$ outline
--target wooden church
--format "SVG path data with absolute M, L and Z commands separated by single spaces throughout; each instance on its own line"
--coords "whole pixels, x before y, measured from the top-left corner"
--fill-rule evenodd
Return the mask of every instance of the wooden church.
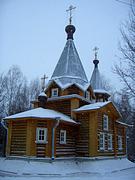
M 110 100 L 109 102 L 110 95 L 102 86 L 98 65 L 99 61 L 97 57 L 97 52 L 95 52 L 95 57 L 93 61 L 94 65 L 92 76 L 89 82 L 87 78 L 73 40 L 73 35 L 76 29 L 74 25 L 72 25 L 70 16 L 70 23 L 66 26 L 65 30 L 67 34 L 67 41 L 63 51 L 52 75 L 45 89 L 42 91 L 37 100 L 33 101 L 33 109 L 20 113 L 12 115 L 3 119 L 7 123 L 8 134 L 6 152 L 6 156 L 40 157 L 48 158 L 69 157 L 87 157 L 114 156 L 114 157 L 126 154 L 126 126 L 122 123 L 120 121 L 121 116 L 115 105 Z

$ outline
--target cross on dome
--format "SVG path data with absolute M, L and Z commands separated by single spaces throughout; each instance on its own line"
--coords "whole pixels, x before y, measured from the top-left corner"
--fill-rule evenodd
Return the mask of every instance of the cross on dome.
M 44 75 L 41 79 L 41 85 L 43 92 L 45 88 L 45 80 L 49 78 L 44 74 Z
M 95 52 L 95 60 L 97 60 L 97 56 L 99 48 L 95 46 L 96 47 L 92 50 Z
M 67 13 L 68 11 L 70 16 L 69 19 L 69 23 L 71 26 L 72 22 L 72 11 L 77 7 L 73 7 L 71 4 L 69 7 L 70 8 L 66 10 Z

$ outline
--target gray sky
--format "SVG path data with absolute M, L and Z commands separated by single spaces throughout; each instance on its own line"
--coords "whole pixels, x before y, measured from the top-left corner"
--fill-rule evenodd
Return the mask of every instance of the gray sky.
M 92 49 L 96 46 L 100 48 L 98 55 L 100 62 L 99 68 L 101 73 L 103 73 L 117 88 L 118 81 L 116 76 L 112 72 L 112 67 L 114 63 L 118 61 L 118 57 L 120 53 L 118 49 L 118 42 L 120 39 L 120 31 L 119 31 L 121 23 L 128 19 L 129 7 L 114 0 L 0 0 L 0 72 L 5 72 L 13 65 L 18 65 L 26 77 L 30 80 L 47 74 L 50 78 L 62 52 L 66 42 L 66 38 L 65 27 L 68 23 L 68 16 L 66 9 L 71 5 L 76 6 L 76 9 L 73 14 L 73 23 L 76 27 L 76 31 L 74 35 L 74 42 L 89 80 L 93 69 L 93 65 L 92 61 L 94 57 L 94 53 Z

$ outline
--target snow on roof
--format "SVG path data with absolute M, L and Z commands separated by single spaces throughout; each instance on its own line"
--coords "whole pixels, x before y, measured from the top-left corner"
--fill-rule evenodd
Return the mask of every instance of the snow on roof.
M 121 122 L 122 121 L 117 121 L 115 122 L 124 126 L 131 127 L 133 127 L 133 125 Z
M 86 84 L 89 84 L 88 80 L 83 67 L 82 63 L 80 59 L 77 51 L 75 47 L 74 43 L 72 39 L 68 39 L 65 46 L 63 51 L 57 64 L 54 71 L 50 81 L 49 82 L 47 88 L 53 80 L 54 81 L 60 86 L 60 87 L 64 89 L 69 86 L 73 84 L 77 84 L 79 86 L 84 90 L 84 87 L 88 85 Z
M 48 101 L 60 100 L 65 99 L 77 98 L 82 100 L 83 101 L 90 103 L 91 103 L 91 101 L 81 96 L 76 94 L 71 94 L 73 95 L 68 95 L 55 97 L 48 98 Z
M 54 81 L 62 90 L 63 88 L 63 90 L 73 85 L 75 85 L 83 91 L 86 91 L 90 85 L 90 83 L 89 82 L 85 82 L 83 81 L 82 83 L 82 80 L 77 78 L 72 77 L 68 76 L 69 77 L 60 77 L 56 79 L 51 79 L 47 85 L 47 89 Z M 69 78 L 66 82 L 65 79 L 66 79 Z M 74 80 L 76 79 L 76 81 Z
M 110 103 L 110 101 L 106 101 L 108 102 L 99 102 L 87 105 L 85 105 L 79 108 L 74 110 L 76 112 L 80 111 L 93 110 L 99 109 L 104 106 Z
M 44 97 L 48 96 L 44 93 L 46 92 L 41 92 L 39 95 L 40 96 L 46 96 Z
M 14 119 L 27 118 L 34 118 L 49 119 L 53 119 L 60 118 L 60 121 L 63 121 L 72 123 L 77 124 L 75 121 L 68 116 L 56 111 L 48 109 L 45 109 L 40 107 L 38 108 L 37 108 L 30 110 L 15 114 L 4 118 L 4 120 Z
M 98 93 L 105 94 L 111 95 L 108 93 L 109 92 L 103 89 L 94 89 L 94 93 Z
M 53 73 L 52 78 L 62 76 L 68 76 L 77 77 L 85 81 L 88 81 L 83 67 L 77 51 L 75 47 L 74 43 L 72 39 L 68 39 L 65 46 L 63 51 L 57 64 Z

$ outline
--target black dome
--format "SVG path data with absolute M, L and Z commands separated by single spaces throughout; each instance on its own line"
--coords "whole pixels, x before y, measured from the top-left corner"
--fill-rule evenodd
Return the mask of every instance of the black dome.
M 65 30 L 67 34 L 67 41 L 69 39 L 73 39 L 73 33 L 74 33 L 76 29 L 75 26 L 71 25 L 67 25 L 69 26 L 66 26 Z

